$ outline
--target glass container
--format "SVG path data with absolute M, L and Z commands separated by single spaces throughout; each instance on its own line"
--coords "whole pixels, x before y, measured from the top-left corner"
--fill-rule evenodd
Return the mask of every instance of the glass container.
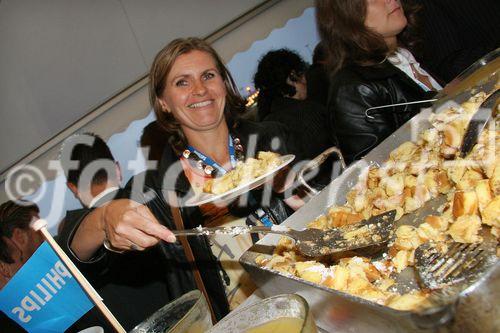
M 205 332 L 212 327 L 211 314 L 204 296 L 199 290 L 193 290 L 180 297 L 164 306 L 140 324 L 135 327 L 130 333 L 201 333 Z
M 296 294 L 284 294 L 271 297 L 232 312 L 215 325 L 208 333 L 262 333 L 266 332 L 281 333 L 317 333 L 317 329 L 307 301 L 302 297 Z

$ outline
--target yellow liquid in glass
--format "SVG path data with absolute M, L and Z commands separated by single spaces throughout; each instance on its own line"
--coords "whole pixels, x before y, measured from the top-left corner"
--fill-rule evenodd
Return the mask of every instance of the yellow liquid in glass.
M 304 322 L 303 319 L 288 317 L 283 317 L 268 322 L 258 326 L 245 331 L 245 333 L 271 333 L 269 332 L 278 333 L 300 333 Z

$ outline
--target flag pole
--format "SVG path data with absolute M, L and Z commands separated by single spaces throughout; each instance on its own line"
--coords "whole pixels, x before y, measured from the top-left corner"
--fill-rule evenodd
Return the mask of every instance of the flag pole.
M 126 333 L 126 330 L 125 330 L 103 302 L 98 294 L 87 280 L 57 243 L 47 229 L 47 221 L 40 219 L 32 223 L 31 227 L 36 231 L 40 231 L 44 238 L 56 253 L 66 266 L 77 281 L 81 286 L 92 301 L 102 313 L 115 330 L 117 333 Z

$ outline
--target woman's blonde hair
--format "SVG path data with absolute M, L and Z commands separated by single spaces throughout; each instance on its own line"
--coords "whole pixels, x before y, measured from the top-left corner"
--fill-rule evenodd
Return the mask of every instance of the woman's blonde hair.
M 179 38 L 172 41 L 159 52 L 156 56 L 151 67 L 149 75 L 149 94 L 150 102 L 154 110 L 158 122 L 168 135 L 168 141 L 176 153 L 180 154 L 184 150 L 187 143 L 178 121 L 173 117 L 172 113 L 165 112 L 160 104 L 160 100 L 166 86 L 166 79 L 172 68 L 174 63 L 179 56 L 195 50 L 205 52 L 211 55 L 224 82 L 227 92 L 224 112 L 226 120 L 230 126 L 245 109 L 245 102 L 239 94 L 234 81 L 231 75 L 219 56 L 216 52 L 207 42 L 199 38 L 191 37 L 189 38 Z

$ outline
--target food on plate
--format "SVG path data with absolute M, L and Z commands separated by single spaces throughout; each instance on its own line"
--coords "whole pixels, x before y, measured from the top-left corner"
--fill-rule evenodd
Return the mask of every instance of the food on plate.
M 203 187 L 203 191 L 207 193 L 220 194 L 227 192 L 239 186 L 249 183 L 253 180 L 280 166 L 282 162 L 278 154 L 271 152 L 259 151 L 256 158 L 249 158 L 244 162 L 238 162 L 235 168 L 225 174 L 221 177 L 207 180 Z

